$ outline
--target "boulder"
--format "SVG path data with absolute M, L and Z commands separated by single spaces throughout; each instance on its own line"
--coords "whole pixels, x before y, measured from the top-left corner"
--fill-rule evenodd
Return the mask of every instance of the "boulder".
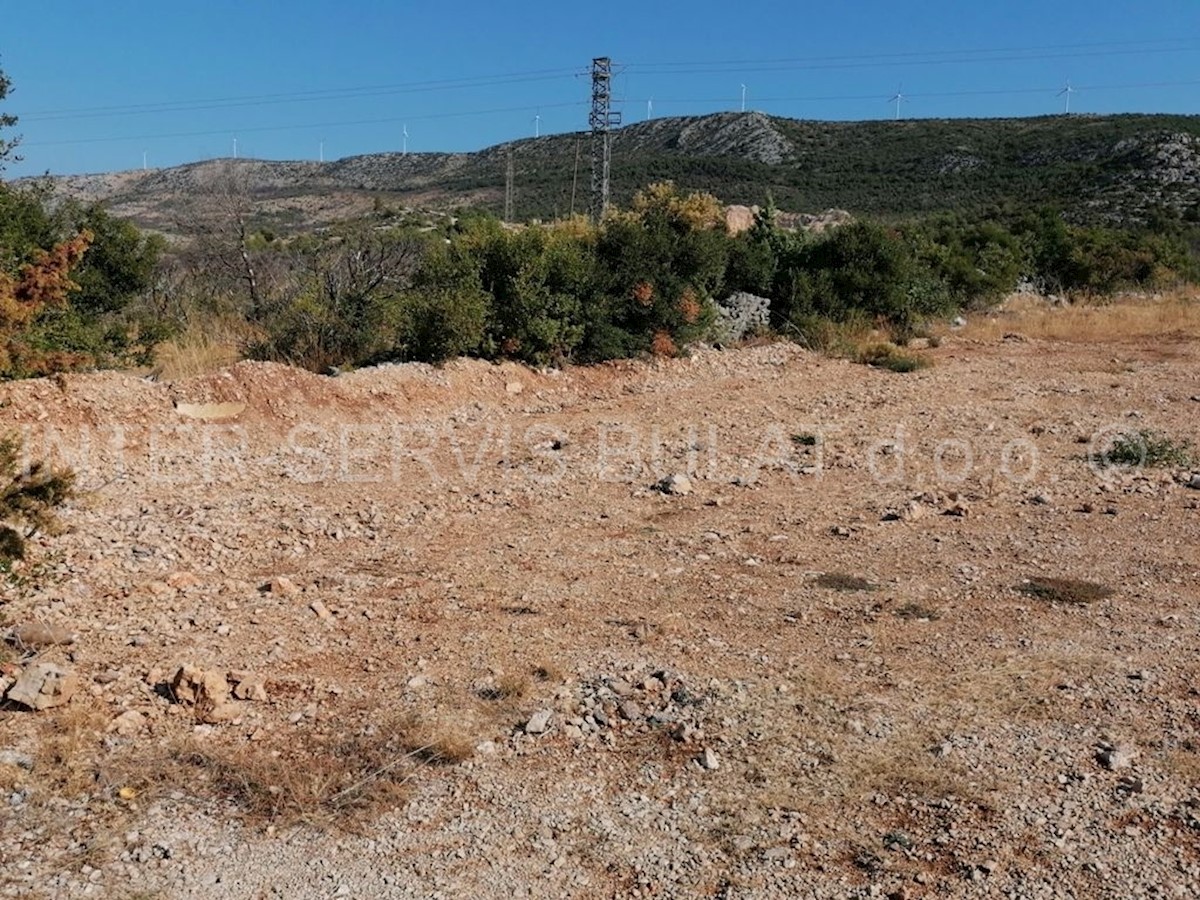
M 135 710 L 127 710 L 114 718 L 107 727 L 107 731 L 122 737 L 132 737 L 138 734 L 145 727 L 146 721 L 145 717 L 142 713 Z
M 729 344 L 741 340 L 754 331 L 764 331 L 770 326 L 770 300 L 747 292 L 739 292 L 715 304 L 716 318 L 714 325 L 714 338 L 718 343 Z
M 67 704 L 78 688 L 78 679 L 75 674 L 50 663 L 39 663 L 29 667 L 22 672 L 15 683 L 8 691 L 6 697 L 8 701 L 20 704 L 36 711 L 52 708 Z
M 683 496 L 691 493 L 693 489 L 691 481 L 687 475 L 682 473 L 676 473 L 663 479 L 655 485 L 656 489 L 665 494 L 677 496 Z
M 736 236 L 753 228 L 755 221 L 755 208 L 739 205 L 733 205 L 726 208 L 725 213 L 725 220 L 728 233 L 732 236 Z
M 171 691 L 177 703 L 193 707 L 198 721 L 214 724 L 236 718 L 237 714 L 230 701 L 229 686 L 224 676 L 214 671 L 208 671 L 186 664 L 178 669 L 170 683 Z

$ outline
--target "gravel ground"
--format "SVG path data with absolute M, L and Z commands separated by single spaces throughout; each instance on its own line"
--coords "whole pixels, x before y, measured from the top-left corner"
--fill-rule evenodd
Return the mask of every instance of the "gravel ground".
M 1189 466 L 1100 467 L 1092 463 L 1115 434 L 1147 429 L 1198 440 L 1200 347 L 1166 338 L 1101 344 L 946 340 L 929 369 L 905 376 L 813 356 L 786 343 L 553 373 L 471 362 L 363 370 L 331 379 L 255 362 L 181 384 L 107 373 L 0 385 L 0 423 L 78 469 L 83 492 L 63 513 L 64 534 L 38 538 L 34 560 L 2 585 L 1 620 L 27 637 L 0 655 L 0 688 L 49 664 L 70 683 L 38 712 L 12 702 L 0 711 L 0 896 L 158 897 L 1179 897 L 1200 895 L 1200 715 L 1197 708 L 1200 497 Z M 197 755 L 321 774 L 317 747 L 390 735 L 393 727 L 464 749 L 449 759 L 405 762 L 402 794 L 370 816 L 273 818 L 222 787 Z M 1113 591 L 1078 604 L 1028 588 L 1031 577 L 1086 579 Z

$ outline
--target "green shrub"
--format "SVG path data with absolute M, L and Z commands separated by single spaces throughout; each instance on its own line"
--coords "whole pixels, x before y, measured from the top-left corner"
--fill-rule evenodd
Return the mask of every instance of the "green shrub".
M 887 343 L 877 343 L 866 346 L 859 354 L 858 360 L 864 364 L 898 373 L 908 373 L 929 367 L 933 364 L 928 358 Z
M 458 356 L 478 354 L 484 340 L 486 324 L 490 306 L 487 295 L 480 291 L 427 291 L 415 290 L 399 299 L 395 310 L 396 326 L 396 341 L 386 357 L 400 360 L 439 363 Z
M 1155 467 L 1174 466 L 1184 467 L 1191 464 L 1193 457 L 1190 443 L 1149 429 L 1123 433 L 1115 437 L 1107 447 L 1101 448 L 1099 455 L 1094 457 L 1094 461 L 1101 466 Z
M 73 495 L 74 488 L 74 476 L 71 472 L 55 470 L 40 462 L 34 463 L 23 469 L 20 465 L 21 444 L 14 436 L 0 437 L 0 562 L 8 562 L 24 557 L 26 540 L 40 531 L 52 532 L 58 526 L 54 510 Z
M 537 365 L 566 362 L 572 358 L 584 337 L 583 307 L 591 300 L 595 285 L 595 253 L 589 237 L 546 228 L 528 228 L 516 234 L 501 232 L 492 235 L 483 248 L 482 284 L 490 296 L 492 313 L 488 327 L 489 344 L 498 354 Z
M 815 237 L 797 236 L 784 247 L 775 276 L 773 317 L 777 326 L 785 331 L 815 316 L 843 323 L 859 315 L 891 329 L 898 338 L 910 335 L 924 318 L 948 312 L 952 307 L 949 292 L 935 274 L 916 255 L 903 235 L 871 223 L 857 222 Z

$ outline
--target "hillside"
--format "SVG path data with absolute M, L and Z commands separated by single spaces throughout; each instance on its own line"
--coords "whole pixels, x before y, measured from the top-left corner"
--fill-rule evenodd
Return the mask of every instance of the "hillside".
M 627 126 L 614 135 L 614 197 L 619 204 L 648 182 L 672 178 L 683 188 L 709 190 L 728 203 L 762 203 L 769 193 L 783 209 L 807 211 L 838 207 L 856 213 L 890 217 L 986 207 L 997 203 L 1062 205 L 1079 221 L 1135 222 L 1157 206 L 1188 212 L 1200 198 L 1200 117 L 1157 115 L 1081 116 L 1014 119 L 872 121 L 849 123 L 792 120 L 755 113 L 724 113 L 709 116 L 659 119 Z M 476 204 L 499 212 L 503 203 L 506 161 L 511 153 L 514 165 L 516 218 L 548 218 L 586 209 L 589 180 L 589 135 L 578 133 L 523 140 L 469 154 L 374 154 L 325 163 L 216 160 L 160 170 L 54 178 L 57 195 L 105 202 L 116 212 L 157 230 L 186 233 L 209 186 L 232 171 L 254 197 L 261 224 L 280 229 L 311 226 L 384 207 L 449 208 Z

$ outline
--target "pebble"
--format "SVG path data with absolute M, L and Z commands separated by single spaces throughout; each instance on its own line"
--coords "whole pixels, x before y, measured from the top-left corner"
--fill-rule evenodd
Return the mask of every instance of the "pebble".
M 620 703 L 618 708 L 620 713 L 623 718 L 629 721 L 638 721 L 642 716 L 642 711 L 640 706 L 633 700 L 625 700 Z
M 1138 754 L 1134 748 L 1124 745 L 1101 744 L 1098 748 L 1096 754 L 1097 761 L 1106 769 L 1113 771 L 1129 767 Z
M 690 478 L 685 473 L 675 473 L 663 479 L 655 485 L 656 489 L 665 494 L 679 496 L 687 495 L 693 492 L 693 486 Z
M 533 714 L 526 723 L 524 727 L 525 733 L 533 735 L 540 735 L 547 731 L 553 714 L 550 709 L 540 709 Z

